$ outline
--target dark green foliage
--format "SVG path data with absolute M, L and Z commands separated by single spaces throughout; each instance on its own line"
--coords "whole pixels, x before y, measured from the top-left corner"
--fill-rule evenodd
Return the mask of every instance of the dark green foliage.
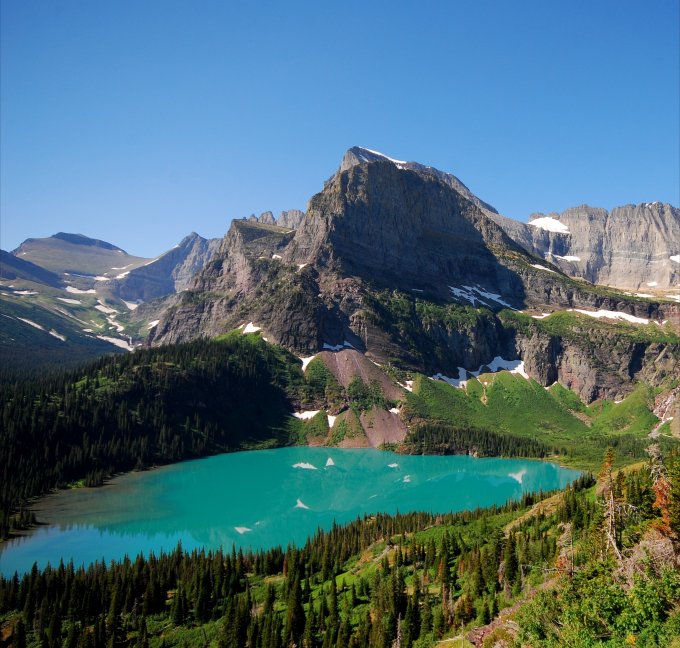
M 415 454 L 474 454 L 478 456 L 533 457 L 544 457 L 550 454 L 550 449 L 542 443 L 533 439 L 508 435 L 500 435 L 488 430 L 476 428 L 458 427 L 442 423 L 420 423 L 413 426 L 404 442 L 407 450 Z
M 0 531 L 4 537 L 10 530 L 10 514 L 26 498 L 81 480 L 87 485 L 99 485 L 111 473 L 261 445 L 284 445 L 290 443 L 288 421 L 292 406 L 288 397 L 303 390 L 303 376 L 294 357 L 281 349 L 268 345 L 254 336 L 231 336 L 219 341 L 198 341 L 183 345 L 144 350 L 122 356 L 103 359 L 84 369 L 43 382 L 22 382 L 3 388 L 0 443 L 1 519 Z M 22 526 L 21 512 L 15 526 Z
M 386 409 L 386 401 L 383 395 L 380 385 L 377 381 L 373 380 L 367 384 L 357 375 L 351 381 L 347 388 L 347 396 L 350 402 L 350 405 L 357 413 L 369 410 L 375 406 Z

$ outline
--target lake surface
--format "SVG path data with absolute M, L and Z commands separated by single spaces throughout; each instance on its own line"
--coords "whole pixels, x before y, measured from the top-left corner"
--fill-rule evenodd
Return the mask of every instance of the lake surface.
M 45 523 L 30 534 L 0 545 L 0 574 L 29 571 L 35 561 L 40 566 L 72 560 L 78 565 L 101 560 L 118 560 L 126 555 L 173 550 L 180 540 L 184 548 L 268 548 L 293 542 L 300 545 L 319 527 L 330 528 L 334 520 L 343 524 L 367 513 L 420 511 L 449 512 L 505 503 L 510 498 L 518 499 L 525 492 L 563 488 L 578 476 L 579 472 L 539 461 L 504 459 L 477 459 L 465 456 L 407 456 L 373 450 L 298 447 L 226 454 L 118 477 L 102 488 L 62 491 L 42 499 L 35 509 L 38 520 Z

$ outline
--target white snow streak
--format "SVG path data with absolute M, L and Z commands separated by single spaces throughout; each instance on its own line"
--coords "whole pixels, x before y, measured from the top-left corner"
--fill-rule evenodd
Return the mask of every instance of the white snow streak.
M 80 300 L 74 299 L 65 298 L 57 297 L 58 300 L 68 304 L 69 304 L 79 305 L 83 303 Z
M 314 411 L 308 411 L 294 412 L 292 415 L 297 418 L 301 420 L 307 420 L 312 418 L 317 414 L 318 414 L 320 410 L 316 410 Z
M 110 343 L 125 350 L 132 351 L 133 349 L 128 342 L 119 338 L 115 338 L 107 336 L 97 335 L 97 338 Z
M 70 293 L 77 294 L 95 294 L 97 290 L 93 289 L 83 290 L 76 288 L 72 286 L 66 286 L 65 290 Z
M 470 302 L 474 307 L 478 301 L 482 305 L 488 306 L 488 300 L 494 301 L 497 303 L 512 309 L 513 307 L 502 299 L 501 295 L 489 292 L 478 285 L 476 286 L 467 286 L 465 285 L 460 287 L 448 286 L 453 295 L 459 299 L 463 299 Z
M 31 326 L 40 330 L 44 330 L 44 327 L 39 324 L 36 323 L 31 320 L 24 318 L 20 317 L 16 318 Z
M 256 332 L 261 330 L 260 327 L 254 326 L 253 322 L 249 322 L 243 329 L 243 334 L 255 333 Z
M 538 264 L 531 264 L 531 267 L 545 271 L 553 273 L 557 273 L 555 271 L 549 268 L 542 266 Z
M 644 318 L 638 317 L 622 312 L 602 310 L 594 311 L 590 311 L 579 309 L 568 309 L 571 311 L 577 312 L 595 318 L 602 318 L 620 320 L 625 320 L 632 323 L 639 324 L 649 324 L 649 320 Z
M 299 357 L 302 362 L 302 371 L 304 372 L 309 364 L 316 356 L 315 355 L 304 358 L 306 357 Z

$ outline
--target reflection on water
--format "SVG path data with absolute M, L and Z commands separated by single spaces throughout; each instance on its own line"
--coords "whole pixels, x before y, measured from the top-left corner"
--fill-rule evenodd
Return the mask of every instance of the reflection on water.
M 228 454 L 119 477 L 103 488 L 66 491 L 45 497 L 35 509 L 38 520 L 48 523 L 26 536 L 1 545 L 0 570 L 5 575 L 29 570 L 35 560 L 40 565 L 72 560 L 78 564 L 172 550 L 180 540 L 185 549 L 241 546 L 258 549 L 294 542 L 300 544 L 319 527 L 329 528 L 335 520 L 341 524 L 369 512 L 425 511 L 448 512 L 500 504 L 527 492 L 565 487 L 579 473 L 544 462 L 502 459 L 476 459 L 464 456 L 398 456 L 373 450 L 349 450 L 302 447 Z

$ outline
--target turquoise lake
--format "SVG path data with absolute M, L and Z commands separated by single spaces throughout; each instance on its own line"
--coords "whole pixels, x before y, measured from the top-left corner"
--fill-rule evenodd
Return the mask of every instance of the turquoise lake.
M 73 560 L 77 565 L 164 550 L 171 551 L 180 540 L 184 548 L 264 548 L 291 543 L 301 544 L 320 527 L 329 529 L 334 520 L 343 524 L 367 513 L 423 511 L 448 512 L 488 506 L 520 498 L 524 492 L 562 488 L 579 476 L 577 471 L 538 461 L 508 459 L 477 459 L 466 456 L 407 456 L 373 450 L 298 447 L 226 454 L 117 477 L 103 488 L 63 491 L 43 498 L 35 508 L 38 521 L 45 523 L 29 534 L 0 545 L 0 573 L 6 575 L 30 570 L 35 561 L 40 566 Z

